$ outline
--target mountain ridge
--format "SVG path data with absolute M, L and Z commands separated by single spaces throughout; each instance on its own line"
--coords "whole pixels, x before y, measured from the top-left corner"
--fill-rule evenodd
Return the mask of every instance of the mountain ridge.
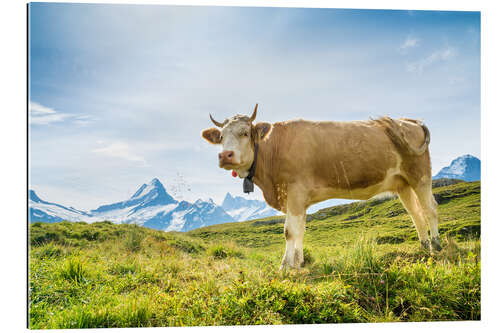
M 232 196 L 228 191 L 222 203 L 221 207 L 238 221 L 243 221 L 272 216 L 277 215 L 282 213 L 267 205 L 265 202 L 257 200 L 252 200 L 246 199 L 240 196 Z
M 238 221 L 240 217 L 250 217 L 255 218 L 265 216 L 256 214 L 257 209 L 261 212 L 268 211 L 267 215 L 272 214 L 269 207 L 266 211 L 267 203 L 256 200 L 248 200 L 247 208 L 245 205 L 246 199 L 239 197 L 239 207 L 242 212 L 238 215 L 233 215 L 217 204 L 210 198 L 206 200 L 198 199 L 192 203 L 184 200 L 178 201 L 168 194 L 163 185 L 157 178 L 153 178 L 149 183 L 141 185 L 138 189 L 130 198 L 117 202 L 102 205 L 88 211 L 83 211 L 42 200 L 33 189 L 29 189 L 29 221 L 58 222 L 65 220 L 74 222 L 78 221 L 93 222 L 107 220 L 116 223 L 132 223 L 160 230 L 171 231 L 187 231 L 204 226 L 227 222 Z M 251 211 L 245 214 L 245 209 Z

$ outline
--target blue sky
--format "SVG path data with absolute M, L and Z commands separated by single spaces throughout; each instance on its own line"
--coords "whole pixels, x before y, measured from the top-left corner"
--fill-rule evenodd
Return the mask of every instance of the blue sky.
M 271 122 L 295 118 L 344 121 L 366 119 L 383 115 L 423 119 L 431 131 L 431 154 L 434 174 L 456 157 L 468 153 L 480 157 L 480 16 L 478 12 L 401 11 L 268 8 L 63 4 L 30 3 L 30 186 L 43 199 L 82 209 L 94 208 L 99 204 L 127 199 L 143 183 L 157 176 L 177 199 L 212 198 L 219 203 L 227 191 L 242 196 L 241 183 L 216 165 L 219 148 L 208 144 L 200 136 L 201 130 L 211 126 L 208 113 L 221 120 L 237 113 L 251 113 L 256 102 L 259 106 L 258 120 Z M 259 190 L 249 198 L 263 198 Z

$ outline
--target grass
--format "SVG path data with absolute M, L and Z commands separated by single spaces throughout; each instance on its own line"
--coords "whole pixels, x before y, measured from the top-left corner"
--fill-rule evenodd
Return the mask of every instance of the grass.
M 64 265 L 60 272 L 61 277 L 70 281 L 77 283 L 79 283 L 83 281 L 86 275 L 86 271 L 84 268 L 84 263 L 77 257 L 73 258 L 67 260 Z
M 480 320 L 480 265 L 480 183 L 457 183 L 434 189 L 438 198 L 443 251 L 435 255 L 422 252 L 410 219 L 397 200 L 372 200 L 324 209 L 308 217 L 304 255 L 307 263 L 302 270 L 278 271 L 284 247 L 283 224 L 279 217 L 240 223 L 223 224 L 195 230 L 187 233 L 163 232 L 132 225 L 116 225 L 109 222 L 87 223 L 34 223 L 30 225 L 30 275 L 29 288 L 30 328 L 76 328 L 274 324 L 358 322 Z
M 216 244 L 209 247 L 207 253 L 214 258 L 219 259 L 223 259 L 229 257 L 240 257 L 240 258 L 244 256 L 242 251 L 236 246 L 235 245 L 230 243 L 231 244 Z
M 145 236 L 137 225 L 134 225 L 130 231 L 128 233 L 125 244 L 126 249 L 131 252 L 137 252 L 141 249 L 142 245 L 142 241 L 144 240 Z

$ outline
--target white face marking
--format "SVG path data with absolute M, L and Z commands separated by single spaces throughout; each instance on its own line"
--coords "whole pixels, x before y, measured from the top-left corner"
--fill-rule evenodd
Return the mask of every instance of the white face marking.
M 224 166 L 225 169 L 234 169 L 240 177 L 244 177 L 248 174 L 248 170 L 253 162 L 253 149 L 251 143 L 251 127 L 248 120 L 240 119 L 237 115 L 229 120 L 227 124 L 223 128 L 221 132 L 222 138 L 221 143 L 223 151 L 233 151 L 234 155 L 233 160 L 233 164 L 231 165 Z

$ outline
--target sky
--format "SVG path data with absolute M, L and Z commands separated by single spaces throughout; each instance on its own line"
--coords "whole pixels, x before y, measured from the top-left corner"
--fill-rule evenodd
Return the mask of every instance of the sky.
M 99 205 L 127 199 L 143 184 L 157 177 L 175 199 L 193 201 L 199 198 L 211 198 L 220 204 L 227 192 L 242 196 L 242 182 L 218 167 L 217 158 L 220 146 L 211 145 L 201 138 L 201 130 L 213 126 L 208 117 L 209 112 L 220 121 L 235 114 L 250 114 L 259 102 L 258 121 L 273 122 L 297 118 L 341 121 L 362 120 L 379 116 L 406 117 L 423 120 L 431 131 L 430 150 L 434 175 L 458 156 L 469 154 L 480 157 L 480 12 L 407 11 L 287 8 L 173 6 L 163 5 L 115 5 L 46 3 L 30 3 L 29 8 L 29 185 L 42 199 L 81 209 L 93 209 Z M 246 197 L 263 200 L 262 194 L 256 186 L 256 192 Z

